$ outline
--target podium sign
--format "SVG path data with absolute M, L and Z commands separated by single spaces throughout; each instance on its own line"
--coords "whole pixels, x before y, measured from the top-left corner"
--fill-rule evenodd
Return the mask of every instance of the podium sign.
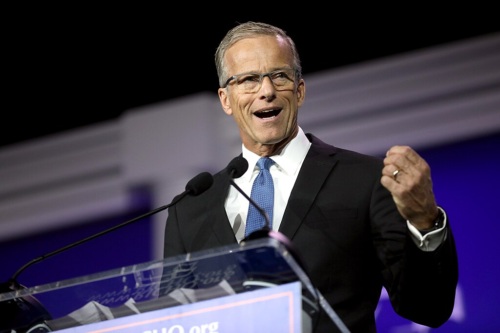
M 57 331 L 79 333 L 87 332 L 150 333 L 160 332 L 169 333 L 199 333 L 236 332 L 265 332 L 286 333 L 301 332 L 301 294 L 299 281 L 272 288 L 268 288 L 245 293 L 222 297 L 196 303 L 152 311 L 135 315 L 95 323 Z
M 21 315 L 13 316 L 3 316 L 0 320 L 0 330 L 22 332 L 36 331 L 109 332 L 177 333 L 226 332 L 243 331 L 254 332 L 309 332 L 319 319 L 333 323 L 339 332 L 349 332 L 316 288 L 312 284 L 287 247 L 281 242 L 272 238 L 263 238 L 242 243 L 160 260 L 120 268 L 80 277 L 3 293 L 0 294 L 0 309 L 7 309 L 12 313 L 12 306 L 22 299 L 36 299 L 51 317 L 41 320 L 36 316 Z

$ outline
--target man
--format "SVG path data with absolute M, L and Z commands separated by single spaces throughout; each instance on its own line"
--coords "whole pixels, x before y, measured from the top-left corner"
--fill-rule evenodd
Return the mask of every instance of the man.
M 250 195 L 253 180 L 259 171 L 255 166 L 260 157 L 272 158 L 270 170 L 274 184 L 272 227 L 290 239 L 305 264 L 312 282 L 323 295 L 351 332 L 376 332 L 374 314 L 383 285 L 387 290 L 394 308 L 399 315 L 420 324 L 435 327 L 442 325 L 452 313 L 458 276 L 458 266 L 453 236 L 444 211 L 437 205 L 433 192 L 429 165 L 408 146 L 395 146 L 389 149 L 384 160 L 328 145 L 312 134 L 305 134 L 297 122 L 298 111 L 305 99 L 306 85 L 302 77 L 300 60 L 293 40 L 281 29 L 264 23 L 248 22 L 239 25 L 228 32 L 217 49 L 215 58 L 220 87 L 218 94 L 224 112 L 235 119 L 242 142 L 242 155 L 249 163 L 248 171 L 234 182 Z M 187 197 L 169 210 L 166 227 L 164 253 L 165 257 L 236 243 L 244 239 L 249 202 L 230 184 L 227 169 L 214 175 L 214 185 L 200 196 Z

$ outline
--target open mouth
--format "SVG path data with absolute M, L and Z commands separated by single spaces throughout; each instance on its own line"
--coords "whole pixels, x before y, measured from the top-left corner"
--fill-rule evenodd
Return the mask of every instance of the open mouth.
M 278 115 L 281 111 L 283 109 L 274 109 L 276 110 L 271 110 L 261 111 L 255 112 L 254 115 L 262 119 L 264 119 L 274 117 Z

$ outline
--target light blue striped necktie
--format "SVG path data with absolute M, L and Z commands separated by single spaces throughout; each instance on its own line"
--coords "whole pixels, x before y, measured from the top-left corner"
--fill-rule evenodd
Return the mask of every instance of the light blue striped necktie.
M 263 157 L 258 160 L 257 165 L 260 170 L 252 186 L 251 197 L 261 208 L 265 210 L 269 218 L 269 223 L 272 223 L 273 217 L 274 189 L 273 180 L 269 170 L 270 166 L 275 163 L 273 160 L 267 157 Z M 255 231 L 266 227 L 267 222 L 263 214 L 250 203 L 247 218 L 245 233 L 245 237 Z M 272 225 L 268 227 L 272 228 Z

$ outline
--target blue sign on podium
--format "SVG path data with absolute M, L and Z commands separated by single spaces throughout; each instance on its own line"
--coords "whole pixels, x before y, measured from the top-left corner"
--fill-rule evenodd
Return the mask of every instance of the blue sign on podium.
M 62 330 L 57 332 L 92 333 L 114 332 L 125 333 L 211 333 L 234 332 L 261 332 L 288 333 L 301 332 L 302 321 L 301 316 L 301 289 L 300 282 L 294 282 L 283 285 L 260 289 L 245 293 L 232 295 L 190 304 L 147 312 L 125 317 L 108 320 Z

